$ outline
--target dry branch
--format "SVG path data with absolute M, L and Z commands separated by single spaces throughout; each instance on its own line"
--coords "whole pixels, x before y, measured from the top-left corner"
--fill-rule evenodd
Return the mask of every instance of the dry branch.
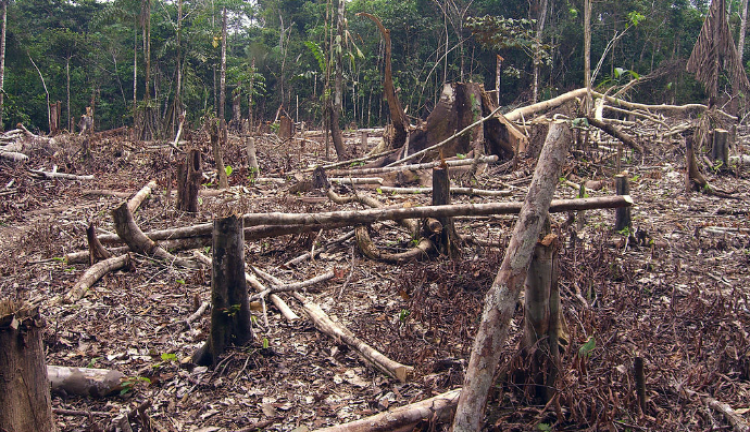
M 411 430 L 412 426 L 421 421 L 433 419 L 436 415 L 440 417 L 447 417 L 456 405 L 462 389 L 454 389 L 429 399 L 400 407 L 369 417 L 348 423 L 318 430 L 317 432 L 381 432 L 401 430 Z
M 501 197 L 512 196 L 513 192 L 508 190 L 502 190 L 498 191 L 494 190 L 487 190 L 459 187 L 453 187 L 449 190 L 451 194 L 460 195 L 471 195 L 495 197 Z M 384 186 L 380 188 L 381 192 L 386 193 L 413 194 L 431 194 L 433 190 L 431 187 L 427 188 L 421 188 L 417 187 L 413 188 L 391 187 Z
M 28 171 L 38 177 L 44 179 L 52 179 L 75 180 L 93 180 L 95 176 L 91 175 L 87 175 L 81 176 L 72 174 L 56 172 L 57 171 L 47 171 L 31 169 L 29 167 Z
M 16 162 L 26 162 L 29 158 L 28 156 L 22 153 L 13 151 L 7 151 L 0 149 L 0 158 L 10 160 Z
M 371 363 L 378 369 L 390 376 L 397 378 L 400 382 L 405 382 L 409 375 L 413 371 L 413 367 L 403 365 L 388 358 L 356 337 L 353 333 L 341 325 L 334 323 L 322 309 L 316 304 L 307 300 L 306 298 L 298 293 L 292 293 L 295 298 L 302 303 L 305 310 L 310 318 L 318 329 L 337 340 L 341 340 L 359 352 L 363 358 Z M 283 281 L 257 268 L 253 267 L 254 271 L 263 278 L 276 285 L 284 285 Z
M 131 213 L 135 213 L 142 203 L 151 193 L 151 191 L 157 187 L 156 181 L 152 180 L 145 186 L 134 195 L 127 203 L 128 209 Z
M 398 166 L 371 168 L 362 168 L 360 169 L 354 168 L 346 170 L 335 170 L 327 173 L 333 175 L 341 175 L 354 176 L 369 175 L 396 172 L 400 172 L 408 170 L 431 169 L 442 164 L 441 160 L 427 163 Z M 488 163 L 498 161 L 498 156 L 493 155 L 489 156 L 482 156 L 478 158 L 459 159 L 451 160 L 446 160 L 445 164 L 450 167 L 459 166 L 471 165 L 475 163 Z
M 48 377 L 50 382 L 52 391 L 63 391 L 68 394 L 73 395 L 96 397 L 103 397 L 122 389 L 121 382 L 125 379 L 125 375 L 118 371 L 101 369 L 87 368 L 81 368 L 57 366 L 47 366 Z
M 280 285 L 274 285 L 257 294 L 253 295 L 250 300 L 257 300 L 269 294 L 281 292 L 298 290 L 306 288 L 318 283 L 332 279 L 336 276 L 334 271 L 328 271 L 328 272 L 300 282 Z
M 100 261 L 89 268 L 85 272 L 82 276 L 69 292 L 65 294 L 64 301 L 71 303 L 76 301 L 85 296 L 91 286 L 108 273 L 128 266 L 130 262 L 130 258 L 128 254 L 113 257 Z
M 360 225 L 355 228 L 355 234 L 358 245 L 363 254 L 369 258 L 374 260 L 397 264 L 409 262 L 427 256 L 430 250 L 435 250 L 435 245 L 431 240 L 422 238 L 416 246 L 405 252 L 392 254 L 379 251 L 375 246 L 370 237 L 366 226 Z
M 623 133 L 617 129 L 613 126 L 600 120 L 591 117 L 587 117 L 589 124 L 598 128 L 615 138 L 619 140 L 629 147 L 637 151 L 642 154 L 643 152 L 643 148 L 629 136 Z

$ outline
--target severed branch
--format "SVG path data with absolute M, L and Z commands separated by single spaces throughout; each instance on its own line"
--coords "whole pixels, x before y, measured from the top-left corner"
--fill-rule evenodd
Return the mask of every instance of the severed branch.
M 39 178 L 46 179 L 52 179 L 75 180 L 90 180 L 94 179 L 94 175 L 86 175 L 82 176 L 71 174 L 65 173 L 61 173 L 54 171 L 49 172 L 41 170 L 38 170 L 27 168 L 29 172 Z
M 100 261 L 89 268 L 68 293 L 66 293 L 63 300 L 68 303 L 72 303 L 85 296 L 89 289 L 94 284 L 106 274 L 113 271 L 126 267 L 130 265 L 130 256 L 126 254 L 119 256 L 113 257 Z
M 362 357 L 373 365 L 378 369 L 390 376 L 397 378 L 397 379 L 404 383 L 413 370 L 413 367 L 400 364 L 388 358 L 356 337 L 353 333 L 339 324 L 333 322 L 323 310 L 316 304 L 308 300 L 298 292 L 291 293 L 296 299 L 302 303 L 305 310 L 316 327 L 333 338 L 344 342 L 359 352 Z M 284 285 L 283 281 L 255 267 L 252 267 L 253 271 L 266 280 L 276 285 Z
M 300 317 L 295 313 L 290 308 L 283 299 L 274 294 L 271 294 L 270 298 L 279 311 L 281 312 L 290 323 L 300 319 Z M 246 282 L 258 292 L 262 292 L 268 289 L 260 283 L 255 276 L 246 272 L 245 274 Z M 194 255 L 198 261 L 210 267 L 212 266 L 212 259 L 197 251 Z
M 334 271 L 329 271 L 325 273 L 304 281 L 281 285 L 274 285 L 257 294 L 254 294 L 250 299 L 251 301 L 260 299 L 269 294 L 281 292 L 298 290 L 306 288 L 318 283 L 332 279 L 336 276 Z
M 14 151 L 7 151 L 0 148 L 0 158 L 10 160 L 16 162 L 24 162 L 29 160 L 28 156 L 22 153 Z
M 328 173 L 332 175 L 348 175 L 355 176 L 379 174 L 394 172 L 400 172 L 409 170 L 430 169 L 441 165 L 443 161 L 435 161 L 419 164 L 415 164 L 399 166 L 395 166 L 372 168 L 354 168 L 346 170 L 334 170 Z M 490 156 L 482 156 L 478 158 L 460 159 L 448 160 L 444 161 L 445 164 L 450 167 L 470 165 L 477 163 L 498 162 L 498 156 L 492 155 Z
M 348 423 L 318 430 L 317 432 L 381 432 L 401 430 L 411 430 L 414 425 L 425 419 L 431 419 L 435 417 L 448 417 L 456 406 L 462 389 L 454 389 L 431 398 L 418 402 L 400 407 L 369 417 Z
M 130 212 L 133 213 L 137 210 L 145 199 L 150 196 L 152 190 L 157 187 L 156 181 L 152 180 L 145 186 L 140 190 L 128 201 L 127 205 Z
M 627 135 L 623 133 L 617 129 L 613 126 L 595 118 L 591 117 L 586 117 L 590 125 L 594 126 L 600 129 L 611 136 L 621 141 L 626 145 L 642 154 L 644 153 L 643 149 L 637 142 Z

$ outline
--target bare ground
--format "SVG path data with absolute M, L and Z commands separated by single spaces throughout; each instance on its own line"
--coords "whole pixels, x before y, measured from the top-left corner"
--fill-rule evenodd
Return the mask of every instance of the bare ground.
M 122 393 L 98 400 L 62 394 L 53 395 L 53 404 L 61 431 L 108 430 L 112 416 L 149 400 L 149 426 L 135 417 L 131 423 L 135 431 L 234 431 L 260 424 L 266 430 L 304 431 L 349 421 L 436 395 L 461 384 L 483 298 L 494 277 L 512 229 L 512 217 L 462 218 L 456 223 L 460 234 L 496 241 L 499 248 L 464 244 L 459 260 L 437 257 L 396 267 L 364 258 L 351 241 L 288 270 L 282 264 L 345 233 L 345 229 L 247 242 L 246 261 L 288 282 L 303 280 L 337 267 L 345 275 L 304 293 L 355 334 L 391 358 L 416 367 L 413 378 L 405 384 L 376 372 L 344 345 L 317 331 L 307 319 L 291 325 L 271 306 L 267 326 L 261 311 L 254 312 L 255 341 L 249 346 L 231 350 L 215 370 L 190 366 L 186 360 L 207 337 L 209 313 L 189 329 L 181 324 L 202 301 L 210 299 L 210 270 L 178 270 L 138 257 L 134 270 L 107 275 L 76 305 L 49 306 L 45 300 L 68 291 L 88 266 L 64 264 L 64 254 L 86 249 L 85 230 L 88 222 L 97 222 L 101 231 L 113 232 L 110 210 L 125 199 L 110 192 L 133 193 L 154 178 L 161 186 L 135 215 L 143 231 L 210 221 L 213 215 L 228 208 L 243 212 L 314 212 L 337 208 L 318 194 L 289 195 L 283 185 L 250 183 L 243 150 L 234 142 L 224 160 L 235 169 L 229 180 L 236 193 L 203 196 L 199 215 L 187 215 L 174 209 L 172 170 L 167 151 L 115 138 L 93 142 L 91 159 L 85 160 L 72 140 L 55 151 L 35 150 L 28 166 L 96 176 L 92 181 L 38 180 L 20 166 L 0 160 L 0 296 L 38 301 L 50 321 L 45 340 L 49 364 L 116 369 L 131 377 Z M 706 173 L 711 184 L 737 193 L 738 201 L 684 192 L 684 152 L 678 147 L 659 149 L 638 164 L 625 164 L 636 205 L 632 233 L 613 233 L 613 211 L 587 211 L 584 223 L 572 222 L 572 215 L 554 215 L 552 228 L 563 240 L 560 282 L 567 333 L 558 398 L 546 407 L 533 402 L 517 345 L 523 318 L 520 307 L 488 408 L 486 430 L 730 430 L 727 420 L 699 399 L 674 390 L 680 385 L 726 403 L 746 419 L 750 406 L 750 312 L 748 306 L 750 235 L 748 193 L 750 181 L 737 175 Z M 308 141 L 305 148 L 260 143 L 259 155 L 264 175 L 287 179 L 292 170 L 320 160 L 325 149 Z M 502 183 L 514 186 L 514 200 L 522 200 L 533 166 L 530 160 L 511 171 L 478 177 L 475 187 L 498 189 Z M 375 225 L 372 238 L 380 247 L 397 251 L 409 246 L 412 240 L 394 224 Z M 594 149 L 571 161 L 568 172 L 587 179 L 609 179 L 613 168 L 586 162 Z M 637 407 L 632 363 L 637 356 L 644 358 L 648 399 L 644 413 Z M 369 191 L 387 205 L 427 205 L 430 195 L 390 195 Z M 444 430 L 448 425 L 427 418 L 418 430 Z M 592 337 L 596 345 L 587 357 L 578 351 Z M 577 192 L 560 184 L 557 197 L 571 197 Z M 464 197 L 453 201 L 487 202 L 498 198 Z M 612 194 L 611 185 L 591 195 Z M 287 301 L 303 316 L 296 299 Z M 210 159 L 203 170 L 212 171 Z

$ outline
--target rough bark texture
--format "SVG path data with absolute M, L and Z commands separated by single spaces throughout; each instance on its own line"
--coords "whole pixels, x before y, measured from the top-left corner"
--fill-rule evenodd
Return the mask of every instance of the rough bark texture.
M 57 430 L 51 411 L 51 398 L 42 338 L 46 322 L 40 314 L 39 309 L 23 302 L 15 302 L 11 300 L 1 300 L 0 308 L 0 430 L 9 432 L 52 431 Z
M 572 141 L 572 135 L 568 124 L 553 123 L 535 171 L 533 179 L 514 228 L 514 232 L 497 275 L 485 298 L 483 314 L 477 333 L 453 425 L 453 432 L 479 431 L 484 418 L 484 410 L 488 395 L 514 312 L 517 299 L 526 279 L 528 267 L 541 229 L 545 221 L 555 187 L 557 183 Z
M 201 163 L 201 156 L 200 151 L 196 149 L 192 149 L 187 153 L 185 163 L 178 165 L 177 175 L 178 179 L 177 206 L 179 210 L 190 212 L 197 212 L 199 203 L 198 196 L 202 174 Z
M 616 210 L 615 227 L 615 231 L 620 231 L 631 227 L 631 208 L 620 208 Z M 623 175 L 615 175 L 615 186 L 617 195 L 629 195 L 629 186 L 627 177 Z
M 202 365 L 215 365 L 218 361 L 219 357 L 229 345 L 240 346 L 248 342 L 252 336 L 250 325 L 250 315 L 249 300 L 245 275 L 243 227 L 242 219 L 235 215 L 214 221 L 212 272 L 212 303 L 211 326 L 209 338 L 205 345 L 192 357 L 196 363 Z
M 438 236 L 438 247 L 441 253 L 445 254 L 452 257 L 460 254 L 460 249 L 458 246 L 460 242 L 460 238 L 456 232 L 452 218 L 448 217 L 436 218 L 442 228 Z M 434 206 L 451 204 L 450 192 L 451 188 L 448 167 L 437 167 L 433 169 L 433 184 L 432 205 Z

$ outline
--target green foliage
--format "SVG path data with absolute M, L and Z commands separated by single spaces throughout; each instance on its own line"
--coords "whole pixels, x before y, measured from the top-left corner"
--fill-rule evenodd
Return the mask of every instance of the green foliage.
M 591 356 L 593 352 L 596 347 L 596 340 L 594 335 L 589 337 L 586 343 L 581 346 L 578 351 L 578 357 L 587 359 Z

